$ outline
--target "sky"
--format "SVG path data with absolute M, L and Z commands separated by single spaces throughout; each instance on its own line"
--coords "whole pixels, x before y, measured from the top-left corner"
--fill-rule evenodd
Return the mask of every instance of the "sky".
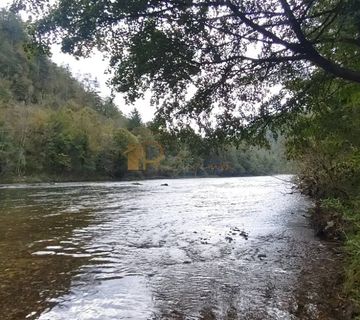
M 104 97 L 109 96 L 111 92 L 111 88 L 105 84 L 109 77 L 109 75 L 105 74 L 108 65 L 106 61 L 104 61 L 102 54 L 97 52 L 88 58 L 82 58 L 78 60 L 71 55 L 62 53 L 58 44 L 51 47 L 52 53 L 50 59 L 58 65 L 67 65 L 74 76 L 81 75 L 90 74 L 92 78 L 98 80 L 100 87 L 99 86 L 100 95 Z M 153 117 L 155 111 L 155 107 L 150 106 L 150 96 L 147 94 L 144 100 L 139 100 L 133 105 L 126 104 L 122 94 L 115 94 L 115 103 L 123 113 L 128 114 L 135 107 L 138 109 L 144 122 L 150 121 Z M 0 0 L 0 8 L 7 7 L 13 0 Z
M 96 78 L 98 80 L 100 87 L 99 86 L 100 93 L 103 97 L 111 95 L 111 88 L 105 84 L 110 75 L 104 74 L 108 66 L 107 61 L 104 60 L 102 54 L 97 52 L 90 57 L 77 60 L 71 55 L 62 53 L 59 46 L 54 45 L 52 48 L 52 53 L 51 60 L 60 65 L 68 65 L 71 71 L 74 76 L 81 75 L 90 74 L 92 78 Z M 153 117 L 155 111 L 155 107 L 150 106 L 150 98 L 148 94 L 144 100 L 139 100 L 133 105 L 126 104 L 122 94 L 115 94 L 115 103 L 123 113 L 128 114 L 135 107 L 138 109 L 144 122 L 150 121 Z

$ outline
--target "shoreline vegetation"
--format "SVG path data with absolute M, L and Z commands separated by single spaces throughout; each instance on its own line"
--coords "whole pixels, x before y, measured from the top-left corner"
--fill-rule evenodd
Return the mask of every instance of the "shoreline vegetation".
M 360 319 L 360 245 L 360 236 L 359 232 L 360 224 L 359 214 L 360 208 L 360 202 L 354 199 L 345 200 L 331 197 L 319 199 L 312 197 L 314 205 L 309 211 L 309 218 L 317 236 L 326 241 L 334 242 L 340 245 L 340 250 L 336 253 L 341 256 L 342 264 L 338 275 L 337 284 L 333 289 L 338 297 L 339 307 L 343 312 L 345 319 Z M 304 190 L 299 189 L 305 194 Z
M 349 247 L 348 242 L 345 236 L 345 231 L 348 227 L 345 217 L 344 212 L 330 208 L 326 201 L 315 201 L 314 205 L 309 211 L 309 218 L 312 226 L 317 237 L 327 242 L 336 244 L 335 253 L 340 259 L 341 263 L 336 270 L 329 271 L 334 279 L 332 288 L 324 288 L 324 290 L 333 290 L 334 303 L 340 311 L 341 316 L 339 319 L 349 320 L 354 319 L 358 319 L 359 309 L 359 298 L 356 296 L 359 285 L 351 282 L 355 280 L 352 274 L 355 255 L 349 251 Z

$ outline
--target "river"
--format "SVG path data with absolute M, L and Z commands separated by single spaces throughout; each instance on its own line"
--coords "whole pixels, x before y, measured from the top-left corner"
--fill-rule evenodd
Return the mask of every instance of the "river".
M 1 185 L 0 191 L 0 319 L 82 320 L 135 319 L 336 319 L 337 310 L 332 298 L 332 289 L 336 285 L 336 272 L 340 259 L 337 246 L 316 238 L 307 217 L 310 200 L 291 190 L 291 176 L 274 177 L 212 178 L 99 183 L 68 183 L 24 185 Z

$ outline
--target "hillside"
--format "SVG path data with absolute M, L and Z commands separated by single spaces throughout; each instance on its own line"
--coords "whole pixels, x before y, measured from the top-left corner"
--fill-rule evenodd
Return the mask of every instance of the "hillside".
M 127 172 L 127 160 L 124 154 L 128 144 L 156 140 L 163 144 L 166 156 L 159 168 L 151 168 L 144 175 L 151 176 L 225 175 L 227 176 L 263 174 L 289 171 L 282 156 L 282 145 L 273 141 L 276 151 L 245 147 L 238 150 L 231 146 L 222 146 L 216 149 L 209 147 L 209 143 L 189 129 L 181 131 L 179 135 L 149 130 L 154 124 L 144 125 L 136 109 L 128 120 L 110 98 L 103 99 L 96 91 L 96 84 L 91 79 L 81 82 L 74 78 L 66 68 L 55 65 L 48 57 L 24 49 L 27 38 L 24 23 L 15 15 L 2 9 L 0 13 L 0 40 L 2 44 L 0 48 L 0 181 L 21 181 L 111 179 L 121 179 Z

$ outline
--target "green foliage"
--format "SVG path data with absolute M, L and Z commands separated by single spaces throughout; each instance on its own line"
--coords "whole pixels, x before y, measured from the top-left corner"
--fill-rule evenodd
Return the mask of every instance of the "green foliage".
M 331 79 L 327 79 L 319 83 L 317 77 L 308 82 L 313 86 L 307 96 L 302 101 L 304 105 L 303 112 L 298 114 L 293 118 L 288 135 L 287 147 L 289 156 L 297 161 L 299 166 L 299 185 L 303 191 L 320 200 L 320 208 L 325 218 L 331 225 L 335 223 L 336 233 L 340 232 L 345 243 L 345 248 L 348 253 L 345 282 L 345 291 L 360 308 L 360 220 L 360 204 L 359 200 L 360 188 L 360 102 L 359 85 L 346 83 Z M 298 83 L 295 90 L 301 90 L 304 83 Z
M 347 256 L 347 263 L 345 273 L 345 280 L 344 287 L 347 294 L 352 300 L 358 310 L 360 310 L 360 272 L 359 268 L 360 262 L 360 201 L 359 197 L 353 197 L 351 200 L 347 200 L 336 198 L 330 198 L 322 199 L 320 203 L 320 208 L 328 214 L 331 213 L 332 218 L 340 218 L 342 222 L 341 224 L 335 227 L 340 228 L 344 239 Z M 359 319 L 359 315 L 356 317 L 355 315 L 354 319 Z M 334 222 L 335 219 L 330 221 Z
M 148 158 L 156 157 L 158 150 L 146 146 L 153 141 L 163 146 L 166 156 L 159 169 L 150 167 L 148 175 L 182 176 L 187 175 L 237 175 L 260 174 L 282 172 L 279 167 L 284 167 L 284 160 L 276 157 L 267 150 L 256 148 L 250 149 L 244 145 L 238 150 L 230 145 L 216 144 L 212 141 L 196 133 L 191 126 L 186 126 L 175 132 L 168 131 L 165 125 L 154 122 L 148 126 L 144 124 L 137 109 L 133 110 L 127 120 L 114 104 L 112 97 L 103 99 L 98 94 L 97 82 L 86 75 L 79 81 L 74 79 L 66 68 L 56 66 L 42 54 L 29 54 L 23 49 L 27 37 L 24 31 L 24 25 L 18 17 L 4 10 L 0 14 L 0 37 L 2 44 L 0 51 L 0 179 L 20 178 L 26 176 L 57 177 L 61 179 L 120 178 L 127 173 L 127 160 L 124 154 L 129 145 L 143 144 Z M 181 44 L 154 31 L 154 26 L 148 25 L 149 35 L 140 35 L 136 41 L 140 44 L 147 46 L 149 52 L 139 52 L 138 58 L 142 61 L 159 54 L 158 49 L 166 42 L 169 48 L 173 45 L 173 55 L 180 49 L 185 54 L 187 49 Z M 152 68 L 154 63 L 159 67 L 163 59 L 173 60 L 173 56 L 165 54 L 161 59 L 146 62 L 141 68 Z M 156 47 L 152 46 L 152 39 L 147 37 L 156 37 Z M 163 70 L 172 74 L 175 70 Z M 275 163 L 280 164 L 277 169 Z
M 332 83 L 333 95 L 323 92 L 319 92 L 321 98 L 311 100 L 310 104 L 315 104 L 307 114 L 299 116 L 292 126 L 288 141 L 288 147 L 289 155 L 300 162 L 300 176 L 309 192 L 315 196 L 324 197 L 332 196 L 348 198 L 358 194 L 360 190 L 360 99 L 358 85 L 344 85 L 340 83 Z
M 43 175 L 69 177 L 93 177 L 100 176 L 109 177 L 122 176 L 126 170 L 125 164 L 126 160 L 122 155 L 126 148 L 125 144 L 119 144 L 118 128 L 125 125 L 127 120 L 117 108 L 111 98 L 103 99 L 98 95 L 91 79 L 84 78 L 82 83 L 74 79 L 66 68 L 58 67 L 43 55 L 33 55 L 29 58 L 24 49 L 25 38 L 24 25 L 18 17 L 2 9 L 0 13 L 0 37 L 2 44 L 0 51 L 0 178 L 7 179 L 16 176 Z
M 13 8 L 20 10 L 27 7 L 40 13 L 32 25 L 32 34 L 35 45 L 46 47 L 56 40 L 61 42 L 63 51 L 78 56 L 87 56 L 94 47 L 110 56 L 110 66 L 113 72 L 112 86 L 118 91 L 126 93 L 129 100 L 133 101 L 142 96 L 147 89 L 153 92 L 153 101 L 159 105 L 159 114 L 170 124 L 177 127 L 186 127 L 190 123 L 197 123 L 203 135 L 227 142 L 231 139 L 247 138 L 253 142 L 263 142 L 269 127 L 277 132 L 272 126 L 301 108 L 301 99 L 312 88 L 303 86 L 301 91 L 293 90 L 287 85 L 312 78 L 320 69 L 329 76 L 360 83 L 359 54 L 359 24 L 360 8 L 357 0 L 324 0 L 304 1 L 292 0 L 202 1 L 170 1 L 166 0 L 150 1 L 137 0 L 131 1 L 96 1 L 60 0 L 50 7 L 46 0 L 15 0 Z
M 57 110 L 47 109 L 37 106 L 16 106 L 12 105 L 1 109 L 2 117 L 8 121 L 5 125 L 2 121 L 1 130 L 0 159 L 1 169 L 0 176 L 5 177 L 42 174 L 73 177 L 95 176 L 112 177 L 124 175 L 126 170 L 124 166 L 125 160 L 122 154 L 126 149 L 131 134 L 125 129 L 119 129 L 114 121 L 105 118 L 89 108 L 83 108 L 75 111 L 68 107 L 63 107 Z M 121 172 L 118 166 L 122 163 Z
M 133 130 L 142 126 L 143 124 L 140 113 L 139 112 L 135 107 L 131 112 L 129 116 L 129 119 L 127 125 L 128 130 L 132 131 Z
M 0 39 L 1 43 L 0 50 L 0 101 L 11 103 L 18 103 L 42 105 L 46 107 L 58 108 L 67 104 L 71 104 L 76 108 L 80 108 L 86 106 L 95 110 L 106 117 L 116 119 L 119 123 L 126 124 L 126 119 L 116 107 L 111 98 L 101 98 L 96 91 L 96 87 L 93 85 L 95 81 L 85 76 L 81 83 L 72 77 L 70 71 L 63 67 L 58 67 L 45 56 L 40 54 L 35 54 L 30 55 L 26 53 L 24 47 L 28 37 L 24 31 L 25 27 L 24 23 L 15 15 L 5 10 L 0 10 Z
M 290 173 L 294 171 L 291 163 L 286 160 L 283 139 L 274 140 L 270 139 L 270 148 L 253 147 L 244 143 L 239 146 L 219 144 L 221 145 L 214 144 L 212 140 L 207 139 L 196 134 L 193 129 L 189 127 L 174 134 L 167 131 L 156 132 L 155 138 L 162 143 L 165 148 L 166 157 L 160 167 L 160 173 L 169 176 L 176 176 L 197 175 L 204 176 L 208 175 L 225 176 L 262 175 L 285 173 Z

